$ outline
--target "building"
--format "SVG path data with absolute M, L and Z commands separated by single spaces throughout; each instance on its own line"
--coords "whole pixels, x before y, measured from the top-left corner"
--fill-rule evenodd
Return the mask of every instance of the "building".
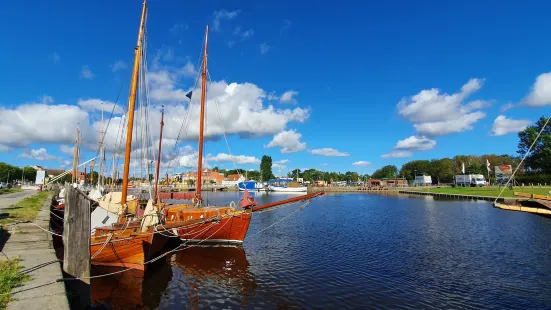
M 228 175 L 226 179 L 221 182 L 223 184 L 221 185 L 230 186 L 237 186 L 238 183 L 245 181 L 245 177 L 243 175 L 239 174 L 230 174 L 232 175 Z
M 327 181 L 322 180 L 318 180 L 314 182 L 314 186 L 321 187 L 326 187 L 328 183 L 327 182 Z
M 202 183 L 205 184 L 210 184 L 214 183 L 217 184 L 221 184 L 224 180 L 224 175 L 222 174 L 217 171 L 213 171 L 209 169 L 204 169 L 202 173 Z M 186 172 L 182 174 L 181 179 L 183 183 L 190 185 L 195 183 L 197 179 L 197 173 L 195 172 Z

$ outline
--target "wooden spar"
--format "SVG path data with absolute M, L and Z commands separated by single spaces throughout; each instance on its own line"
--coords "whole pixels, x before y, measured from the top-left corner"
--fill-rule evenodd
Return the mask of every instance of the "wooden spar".
M 157 204 L 158 200 L 159 193 L 158 188 L 159 181 L 160 167 L 161 156 L 162 142 L 163 131 L 164 121 L 164 108 L 163 106 L 160 127 L 160 134 L 158 150 L 158 156 L 156 166 L 155 186 L 154 193 L 154 204 Z
M 76 132 L 76 136 L 74 149 L 73 154 L 73 159 L 72 184 L 74 184 L 76 179 L 77 172 L 78 166 L 77 161 L 78 153 L 77 149 L 78 149 L 77 145 L 78 145 L 79 134 L 78 132 L 78 128 L 77 126 Z
M 209 29 L 207 24 L 206 30 L 204 50 L 202 72 L 201 100 L 200 119 L 199 137 L 198 156 L 198 162 L 197 179 L 195 201 L 196 204 L 201 204 L 202 200 L 201 194 L 202 176 L 202 165 L 203 145 L 204 125 L 205 109 L 206 87 L 207 60 L 208 50 L 208 31 Z
M 252 208 L 252 212 L 256 212 L 262 210 L 263 210 L 281 205 L 310 199 L 324 194 L 324 192 L 316 192 L 311 194 L 303 195 L 284 200 L 274 202 L 259 206 L 254 207 Z
M 127 125 L 127 133 L 125 155 L 122 188 L 121 205 L 126 206 L 128 181 L 128 177 L 130 165 L 130 158 L 132 143 L 132 138 L 134 117 L 134 113 L 139 72 L 141 51 L 142 49 L 142 41 L 145 24 L 146 8 L 146 0 L 144 0 L 140 25 L 138 36 L 137 44 L 135 48 L 135 57 L 133 70 L 131 84 L 131 88 L 129 98 L 129 103 Z
M 98 180 L 98 187 L 102 185 L 103 165 L 104 156 L 103 153 L 103 135 L 104 115 L 104 108 L 103 103 L 102 101 L 101 119 L 100 132 L 99 149 L 100 147 L 99 158 L 99 162 L 98 173 L 99 171 Z

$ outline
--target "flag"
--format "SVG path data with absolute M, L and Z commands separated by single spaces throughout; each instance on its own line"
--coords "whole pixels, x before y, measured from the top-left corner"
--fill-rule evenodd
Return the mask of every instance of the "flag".
M 490 163 L 488 159 L 486 160 L 487 162 L 486 164 L 488 172 L 490 172 Z
M 191 100 L 192 96 L 192 91 L 191 91 L 187 93 L 186 96 L 187 97 Z
M 462 173 L 465 174 L 465 166 L 463 162 L 462 163 Z

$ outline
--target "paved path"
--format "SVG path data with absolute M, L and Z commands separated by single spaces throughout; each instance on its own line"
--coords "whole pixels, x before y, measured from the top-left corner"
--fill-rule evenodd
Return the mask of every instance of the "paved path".
M 7 309 L 39 309 L 44 310 L 51 309 L 68 310 L 69 306 L 63 281 L 52 284 L 52 281 L 62 278 L 61 264 L 57 262 L 45 266 L 29 273 L 32 280 L 24 283 L 19 287 L 12 289 L 11 296 L 13 300 L 8 305 Z M 7 257 L 12 258 L 20 257 L 21 263 L 24 269 L 31 268 L 40 264 L 57 260 L 52 242 L 52 236 L 36 226 L 28 224 L 22 224 L 12 225 L 4 228 L 9 234 L 9 238 L 2 251 Z M 51 194 L 46 200 L 38 214 L 34 223 L 47 229 L 49 225 Z M 30 195 L 29 193 L 25 193 L 24 195 Z M 42 287 L 34 288 L 42 285 Z
M 0 210 L 8 207 L 19 202 L 25 198 L 37 193 L 37 191 L 35 190 L 22 190 L 24 191 L 14 193 L 4 194 L 0 195 Z

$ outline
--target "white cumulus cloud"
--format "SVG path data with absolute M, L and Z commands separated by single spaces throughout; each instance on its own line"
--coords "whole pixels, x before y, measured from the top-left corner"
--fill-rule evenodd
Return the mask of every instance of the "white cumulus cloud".
M 26 150 L 17 157 L 19 157 L 42 161 L 43 160 L 52 160 L 57 159 L 57 157 L 49 154 L 45 148 L 41 148 L 37 149 L 28 149 Z
M 452 94 L 442 93 L 438 88 L 423 90 L 417 94 L 407 98 L 403 98 L 397 105 L 399 114 L 414 123 L 414 127 L 419 135 L 439 136 L 473 129 L 474 124 L 484 117 L 485 113 L 479 110 L 490 106 L 492 101 L 477 100 L 466 103 L 463 102 L 471 95 L 482 87 L 484 80 L 473 78 L 463 85 L 460 92 Z
M 535 82 L 530 93 L 520 102 L 527 106 L 536 107 L 540 107 L 548 105 L 551 105 L 551 72 L 541 74 L 537 77 Z
M 113 72 L 117 72 L 117 71 L 126 69 L 128 67 L 126 63 L 124 61 L 120 60 L 117 60 L 112 66 L 111 64 L 111 68 Z
M 507 117 L 503 115 L 500 115 L 494 120 L 492 128 L 491 135 L 500 136 L 512 133 L 517 133 L 527 128 L 533 121 L 525 119 L 515 120 Z
M 394 149 L 399 150 L 410 150 L 423 151 L 432 149 L 436 145 L 436 141 L 423 137 L 411 136 L 407 138 L 398 141 Z
M 393 150 L 392 152 L 385 154 L 381 155 L 382 158 L 405 158 L 410 157 L 414 154 L 412 152 L 408 151 Z
M 359 166 L 363 167 L 366 166 L 371 165 L 371 163 L 367 161 L 358 161 L 351 164 L 355 166 Z
M 101 111 L 103 106 L 104 112 L 104 118 L 108 118 L 112 110 L 114 114 L 119 115 L 123 113 L 122 107 L 110 101 L 103 101 L 99 99 L 92 98 L 90 99 L 79 99 L 77 104 L 85 110 L 90 112 L 97 111 Z
M 259 164 L 261 161 L 257 158 L 253 156 L 239 155 L 234 155 L 232 156 L 228 154 L 222 153 L 220 153 L 215 156 L 208 154 L 206 158 L 208 160 L 206 161 L 223 162 L 234 162 L 237 164 Z
M 264 147 L 269 148 L 277 147 L 281 148 L 281 153 L 289 153 L 298 152 L 306 149 L 306 143 L 301 141 L 302 134 L 298 133 L 294 129 L 292 130 L 282 131 L 276 134 L 270 142 Z
M 312 155 L 328 156 L 341 157 L 345 156 L 349 156 L 351 154 L 344 152 L 342 152 L 336 149 L 332 148 L 323 148 L 319 149 L 315 149 L 311 150 Z
M 267 53 L 269 51 L 270 47 L 267 43 L 263 43 L 259 45 L 260 51 L 261 54 L 263 55 Z
M 74 153 L 74 146 L 71 146 L 63 144 L 59 147 L 61 152 L 69 155 L 73 155 Z
M 298 93 L 297 91 L 290 90 L 283 93 L 280 98 L 280 102 L 285 103 L 296 103 L 296 99 L 293 97 L 299 94 Z

